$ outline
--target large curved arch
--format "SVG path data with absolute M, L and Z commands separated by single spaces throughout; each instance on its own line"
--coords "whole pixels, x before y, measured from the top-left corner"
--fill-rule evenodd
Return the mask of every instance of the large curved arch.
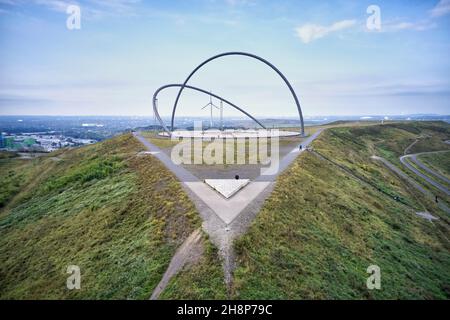
M 153 96 L 153 110 L 156 117 L 165 131 L 170 135 L 171 131 L 167 128 L 159 114 L 157 107 L 157 96 L 159 92 L 165 89 L 172 87 L 183 87 L 204 93 L 222 101 L 243 113 L 257 123 L 263 128 L 266 129 L 266 127 L 259 121 L 250 114 L 241 108 L 229 101 L 217 95 L 200 88 L 184 84 L 169 84 L 161 87 L 156 90 Z M 173 132 L 173 125 L 172 130 Z
M 177 105 L 182 92 L 187 85 L 187 83 L 194 74 L 202 67 L 213 60 L 217 59 L 221 57 L 233 55 L 237 55 L 250 57 L 258 60 L 264 63 L 270 67 L 283 79 L 285 83 L 288 87 L 293 97 L 297 107 L 301 124 L 301 135 L 304 135 L 304 124 L 303 117 L 299 101 L 294 90 L 289 82 L 285 76 L 281 72 L 281 71 L 268 61 L 256 55 L 250 53 L 240 52 L 226 52 L 214 56 L 204 61 L 193 70 L 186 79 L 180 88 L 175 101 L 172 112 L 171 123 L 171 128 L 173 132 L 174 126 L 174 119 Z

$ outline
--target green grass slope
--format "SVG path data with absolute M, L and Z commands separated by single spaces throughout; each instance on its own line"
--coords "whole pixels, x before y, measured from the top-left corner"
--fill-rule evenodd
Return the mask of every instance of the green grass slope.
M 176 249 L 192 231 L 200 226 L 200 220 L 192 204 L 174 177 L 153 157 L 136 155 L 143 147 L 130 135 L 123 135 L 107 141 L 83 148 L 59 151 L 38 159 L 30 160 L 0 159 L 0 176 L 2 180 L 0 191 L 0 299 L 147 299 L 160 279 Z M 70 290 L 66 289 L 67 265 L 78 265 L 81 270 L 81 290 Z
M 449 241 L 450 221 L 448 215 L 438 209 L 431 201 L 421 198 L 380 164 L 368 158 L 381 150 L 393 160 L 423 131 L 431 131 L 440 137 L 446 135 L 447 128 L 442 124 L 413 124 L 409 126 L 401 124 L 352 128 L 334 128 L 325 131 L 313 145 L 320 153 L 346 168 L 348 173 L 312 153 L 305 153 L 278 179 L 276 187 L 245 235 L 235 242 L 238 261 L 234 276 L 233 296 L 240 299 L 384 299 L 429 298 L 448 299 L 450 295 L 450 245 Z M 372 263 L 381 267 L 381 290 L 368 290 L 366 286 L 367 269 Z M 423 211 L 425 207 L 441 219 L 432 223 L 415 215 L 415 211 Z M 370 181 L 383 192 L 360 181 L 348 172 Z M 430 144 L 430 149 L 441 147 L 437 138 L 436 143 Z M 399 196 L 402 202 L 393 200 L 394 195 Z
M 450 139 L 450 124 L 443 122 L 402 122 L 368 127 L 354 128 L 347 128 L 338 133 L 342 139 L 359 141 L 368 147 L 368 151 L 376 155 L 384 157 L 394 164 L 403 169 L 405 173 L 414 179 L 426 189 L 450 205 L 449 199 L 443 192 L 419 178 L 412 172 L 404 167 L 399 160 L 407 148 L 409 154 L 424 152 L 435 151 L 450 150 L 450 145 L 443 141 Z M 416 197 L 421 198 L 422 194 L 418 193 Z M 417 193 L 414 189 L 412 193 Z
M 348 128 L 348 133 L 362 141 L 369 146 L 374 148 L 378 154 L 399 165 L 398 157 L 404 154 L 405 149 L 417 140 L 417 142 L 408 150 L 410 154 L 422 152 L 433 151 L 450 150 L 450 145 L 444 142 L 450 135 L 450 124 L 442 122 L 402 122 L 383 125 L 355 128 Z

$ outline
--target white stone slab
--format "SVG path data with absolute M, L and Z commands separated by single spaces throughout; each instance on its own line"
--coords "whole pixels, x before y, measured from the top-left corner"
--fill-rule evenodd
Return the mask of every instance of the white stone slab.
M 234 195 L 235 194 L 249 183 L 249 179 L 205 179 L 204 182 L 223 196 L 227 199 Z
M 438 220 L 438 218 L 434 216 L 427 212 L 416 212 L 416 216 L 417 215 L 429 221 L 436 220 Z

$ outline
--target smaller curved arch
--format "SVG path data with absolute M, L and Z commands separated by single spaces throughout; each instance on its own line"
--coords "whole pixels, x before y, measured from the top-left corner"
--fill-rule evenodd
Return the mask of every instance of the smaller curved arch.
M 156 90 L 153 96 L 153 110 L 156 117 L 163 128 L 171 136 L 171 131 L 167 128 L 159 114 L 157 107 L 157 96 L 159 92 L 165 89 L 172 87 L 182 87 L 201 92 L 214 97 L 217 99 L 221 100 L 227 104 L 243 113 L 254 121 L 258 124 L 265 129 L 267 128 L 259 121 L 250 114 L 244 110 L 233 103 L 217 95 L 200 88 L 188 85 L 180 84 L 168 84 L 161 87 Z M 173 131 L 173 125 L 172 128 Z

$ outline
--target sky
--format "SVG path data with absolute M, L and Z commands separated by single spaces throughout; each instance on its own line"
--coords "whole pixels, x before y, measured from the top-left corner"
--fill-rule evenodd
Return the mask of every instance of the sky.
M 182 83 L 193 68 L 209 57 L 222 52 L 233 51 L 249 52 L 265 58 L 279 68 L 291 83 L 299 98 L 304 115 L 393 115 L 426 113 L 450 115 L 450 0 L 369 0 L 304 1 L 296 0 L 185 0 L 161 1 L 117 0 L 0 0 L 0 115 L 125 115 L 152 116 L 152 97 L 155 90 L 166 83 Z M 246 57 L 232 56 L 213 61 L 196 73 L 189 83 L 224 97 L 256 116 L 282 117 L 295 116 L 297 112 L 293 99 L 281 78 L 263 63 Z M 209 96 L 185 90 L 180 100 L 176 116 L 207 116 L 209 111 L 200 109 L 209 102 Z M 158 102 L 161 115 L 170 114 L 177 89 L 168 89 L 160 94 Z M 71 4 L 80 7 L 80 29 L 68 28 L 67 22 L 74 22 L 66 10 Z M 226 117 L 238 115 L 237 111 L 227 107 L 223 110 Z M 378 10 L 380 19 L 375 20 Z

